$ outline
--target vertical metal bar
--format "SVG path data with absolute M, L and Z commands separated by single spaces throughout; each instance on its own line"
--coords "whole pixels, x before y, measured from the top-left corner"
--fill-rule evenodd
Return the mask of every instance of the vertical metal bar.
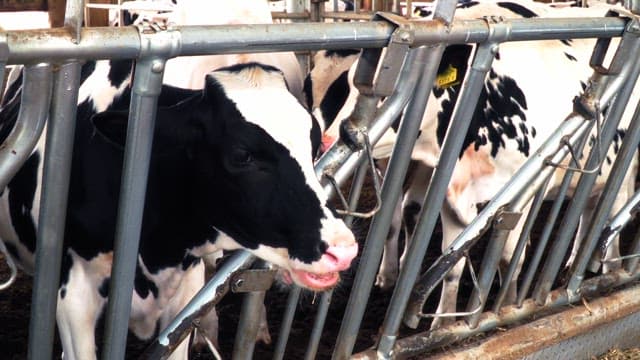
M 548 185 L 551 179 L 550 176 L 536 194 L 521 233 L 506 274 L 502 279 L 502 285 L 494 305 L 493 311 L 497 313 L 502 306 L 508 291 L 509 285 L 515 274 L 520 259 L 529 239 L 531 231 L 543 202 Z
M 567 212 L 558 232 L 549 257 L 545 263 L 544 269 L 538 282 L 533 295 L 538 304 L 544 304 L 547 295 L 552 287 L 561 266 L 572 236 L 578 223 L 599 172 L 593 173 L 585 173 L 581 176 Z M 593 147 L 585 166 L 588 169 L 597 168 L 599 162 L 606 154 L 615 133 L 618 125 L 634 87 L 636 81 L 624 81 L 613 102 L 609 114 L 600 132 L 601 138 L 600 145 L 604 154 L 598 154 L 600 150 L 597 145 Z M 618 47 L 628 54 L 636 54 L 640 45 L 633 26 L 635 23 L 628 26 L 632 31 L 626 31 Z M 612 80 L 636 79 L 640 70 L 640 62 L 627 62 L 625 71 L 616 76 Z
M 388 204 L 396 204 L 401 191 L 403 180 L 407 170 L 413 148 L 420 126 L 421 121 L 436 73 L 440 59 L 444 50 L 444 46 L 440 45 L 433 48 L 423 47 L 412 51 L 417 51 L 415 64 L 424 66 L 424 70 L 416 89 L 416 93 L 408 105 L 392 155 L 382 188 L 382 204 L 387 204 L 381 208 L 374 218 L 370 226 L 365 247 L 360 257 L 359 267 L 338 336 L 338 340 L 334 348 L 333 359 L 347 359 L 351 354 L 369 296 L 369 293 L 375 279 L 375 269 L 378 265 L 382 254 L 383 245 L 391 220 L 395 206 L 389 206 Z
M 160 59 L 143 59 L 137 62 L 134 76 L 126 141 L 124 164 L 114 247 L 114 256 L 106 319 L 104 359 L 119 360 L 124 358 L 135 271 L 138 258 L 138 249 L 146 192 L 146 188 L 151 152 L 158 96 L 161 90 L 165 61 Z
M 305 353 L 304 360 L 312 360 L 316 358 L 317 351 L 328 312 L 329 307 L 332 299 L 333 289 L 322 293 L 316 316 L 310 337 L 309 344 Z
M 333 289 L 322 293 L 316 316 L 310 338 L 308 347 L 304 358 L 308 360 L 313 360 L 316 356 L 319 344 L 331 301 L 333 292 Z M 358 169 L 352 183 L 352 186 L 350 191 L 349 208 L 350 211 L 355 211 L 359 200 L 369 166 L 369 163 L 366 158 L 362 158 L 362 163 Z M 345 224 L 349 227 L 351 227 L 353 222 L 353 216 L 346 216 L 344 220 Z M 370 169 L 374 172 L 375 172 L 375 169 Z M 377 176 L 375 173 L 373 176 Z
M 424 199 L 422 209 L 406 256 L 404 265 L 400 272 L 397 283 L 402 284 L 414 284 L 419 274 L 422 261 L 428 247 L 446 192 L 453 170 L 463 145 L 464 137 L 458 134 L 466 134 L 472 116 L 475 109 L 478 97 L 483 86 L 486 74 L 490 68 L 497 49 L 497 44 L 484 44 L 479 46 L 473 63 L 463 85 L 461 93 L 454 110 L 447 134 L 443 143 L 438 166 L 434 171 L 430 184 Z M 378 353 L 385 358 L 392 356 L 393 345 L 413 286 L 396 286 L 385 319 L 380 343 L 378 347 Z
M 560 162 L 568 153 L 567 147 L 562 146 L 562 139 L 569 137 L 570 144 L 576 144 L 591 128 L 592 122 L 588 122 L 581 116 L 574 113 L 558 124 L 557 128 L 536 151 L 498 192 L 471 223 L 462 232 L 445 251 L 418 280 L 412 291 L 404 318 L 404 323 L 413 328 L 417 327 L 422 314 L 422 308 L 427 298 L 449 271 L 453 265 L 458 262 L 467 251 L 484 233 L 488 228 L 494 216 L 507 204 L 517 198 L 528 198 L 534 196 L 533 192 L 551 175 L 552 169 L 545 166 L 549 158 L 553 162 Z
M 591 255 L 596 247 L 601 234 L 611 211 L 611 209 L 631 162 L 636 155 L 640 138 L 640 106 L 637 106 L 634 113 L 628 129 L 624 138 L 623 143 L 617 155 L 604 188 L 598 202 L 593 216 L 590 220 L 587 234 L 583 240 L 577 256 L 572 268 L 572 275 L 567 287 L 568 291 L 575 291 L 584 278 L 584 273 L 591 259 Z M 628 80 L 634 84 L 636 80 L 632 78 Z M 604 255 L 607 249 L 602 249 Z
M 535 276 L 552 231 L 561 209 L 572 179 L 575 173 L 574 171 L 566 171 L 559 187 L 553 204 L 548 214 L 547 219 L 537 243 L 536 250 L 533 255 L 520 287 L 516 304 L 521 306 L 528 293 L 534 277 Z M 588 136 L 584 136 L 575 148 L 578 154 L 582 153 L 587 140 Z M 575 168 L 580 167 L 576 159 L 572 159 L 571 166 Z
M 2 176 L 1 188 L 3 189 L 31 154 L 45 126 L 51 99 L 51 84 L 52 76 L 50 64 L 25 65 L 22 89 L 22 97 L 18 119 L 14 128 L 0 150 L 0 172 Z M 46 233 L 40 224 L 37 236 L 35 259 L 36 263 L 29 330 L 29 359 L 50 358 L 53 350 L 53 338 L 55 330 L 56 299 L 59 281 L 54 281 L 60 277 L 60 255 L 62 242 L 56 243 L 56 239 L 45 239 L 41 236 Z M 45 179 L 50 185 L 55 176 L 49 167 L 49 173 Z M 43 212 L 45 207 L 50 210 L 52 198 L 39 209 Z M 56 101 L 57 107 L 63 107 L 59 96 Z M 52 166 L 50 156 L 46 165 Z M 57 120 L 61 120 L 62 114 L 58 113 Z M 51 230 L 49 222 L 46 230 Z M 51 250 L 51 254 L 44 251 Z M 56 184 L 50 188 L 55 189 Z M 56 260 L 58 264 L 56 273 Z
M 287 342 L 289 336 L 297 305 L 301 290 L 298 286 L 293 286 L 289 293 L 287 301 L 287 306 L 284 313 L 276 345 L 274 351 L 273 360 L 280 360 L 284 358 Z
M 481 309 L 486 305 L 486 301 L 496 272 L 498 268 L 503 250 L 510 233 L 513 230 L 499 228 L 499 224 L 501 220 L 501 214 L 498 215 L 494 224 L 494 232 L 482 258 L 482 263 L 478 278 L 478 287 L 473 289 L 467 308 L 467 312 L 475 312 L 466 320 L 472 329 L 477 327 L 481 315 Z M 522 212 L 530 198 L 523 193 L 507 206 L 505 212 Z M 508 287 L 506 281 L 503 287 Z M 546 183 L 548 179 L 543 181 Z
M 237 327 L 232 356 L 234 360 L 252 359 L 257 335 L 260 323 L 264 304 L 265 291 L 253 291 L 245 294 L 244 296 L 240 318 Z

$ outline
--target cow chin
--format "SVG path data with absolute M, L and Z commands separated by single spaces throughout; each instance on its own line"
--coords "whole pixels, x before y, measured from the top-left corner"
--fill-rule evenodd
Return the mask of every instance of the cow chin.
M 340 276 L 338 272 L 329 272 L 320 274 L 302 270 L 288 270 L 282 269 L 281 275 L 283 282 L 288 285 L 295 284 L 301 287 L 314 291 L 326 291 L 336 286 L 340 280 Z

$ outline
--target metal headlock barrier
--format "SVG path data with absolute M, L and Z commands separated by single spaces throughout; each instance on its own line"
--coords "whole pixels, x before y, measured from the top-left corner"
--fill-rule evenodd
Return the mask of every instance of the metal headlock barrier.
M 555 165 L 582 148 L 593 126 L 599 126 L 599 143 L 588 156 L 584 169 L 596 169 L 605 155 L 639 74 L 640 24 L 636 16 L 596 18 L 553 18 L 454 20 L 456 1 L 437 1 L 432 20 L 416 22 L 388 13 L 377 13 L 371 21 L 250 25 L 96 28 L 82 27 L 82 1 L 68 1 L 64 28 L 0 32 L 0 65 L 25 64 L 23 96 L 17 126 L 0 150 L 0 184 L 6 184 L 27 157 L 47 123 L 47 142 L 29 337 L 29 358 L 37 359 L 51 358 L 52 354 L 64 219 L 66 202 L 81 61 L 92 59 L 136 59 L 120 206 L 102 359 L 124 359 L 136 258 L 156 104 L 166 60 L 178 56 L 258 52 L 364 48 L 354 80 L 360 92 L 354 111 L 342 124 L 344 137 L 318 160 L 315 168 L 327 191 L 332 194 L 356 172 L 347 206 L 353 212 L 369 167 L 371 149 L 398 116 L 404 113 L 398 136 L 380 192 L 380 207 L 373 217 L 333 353 L 333 359 L 362 358 L 401 358 L 429 351 L 462 338 L 510 324 L 639 278 L 640 234 L 618 260 L 624 266 L 607 274 L 585 279 L 585 272 L 595 250 L 604 249 L 634 216 L 640 199 L 637 193 L 613 219 L 607 220 L 614 198 L 640 141 L 640 113 L 635 113 L 570 274 L 567 286 L 552 288 L 598 172 L 567 170 L 543 233 L 520 283 L 520 295 L 515 305 L 503 306 L 506 285 L 501 288 L 493 309 L 484 309 L 506 237 L 510 229 L 508 217 L 520 213 L 535 199 L 506 278 L 512 277 Z M 440 258 L 421 274 L 421 267 L 463 139 L 473 109 L 485 76 L 500 44 L 509 41 L 621 37 L 620 44 L 608 69 L 602 64 L 608 41 L 600 40 L 592 58 L 594 73 L 576 107 L 466 229 Z M 447 44 L 479 43 L 429 186 L 409 251 L 388 308 L 377 343 L 371 350 L 352 355 L 392 218 L 440 59 Z M 193 300 L 147 349 L 142 358 L 157 359 L 167 358 L 173 348 L 198 326 L 198 317 L 208 312 L 229 291 L 247 292 L 233 359 L 251 358 L 259 307 L 273 277 L 257 277 L 259 285 L 243 286 L 248 278 L 242 270 L 250 267 L 255 258 L 242 250 L 228 259 Z M 447 272 L 493 224 L 493 237 L 486 250 L 463 322 L 399 339 L 401 322 L 415 329 L 423 317 L 424 302 Z M 275 359 L 286 358 L 286 345 L 301 289 L 293 287 L 273 355 Z M 315 359 L 332 293 L 322 294 L 305 358 Z M 580 178 L 546 261 L 540 268 L 553 224 L 573 176 Z M 608 108 L 606 119 L 599 119 L 600 109 Z M 533 285 L 533 297 L 526 298 Z

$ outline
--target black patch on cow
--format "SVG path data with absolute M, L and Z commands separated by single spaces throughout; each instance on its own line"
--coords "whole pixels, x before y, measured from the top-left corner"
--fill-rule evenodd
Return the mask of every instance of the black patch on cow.
M 407 234 L 405 235 L 408 237 L 412 235 L 415 229 L 417 223 L 416 222 L 417 217 L 421 210 L 421 204 L 416 202 L 412 202 L 406 206 L 403 210 L 403 218 Z
M 247 63 L 242 63 L 229 66 L 218 69 L 218 70 L 233 73 L 239 73 L 245 70 L 249 67 L 253 67 L 256 66 L 261 68 L 269 72 L 275 72 L 283 74 L 281 70 L 273 66 L 269 65 L 261 64 L 253 62 Z
M 305 99 L 305 104 L 308 110 L 312 110 L 313 104 L 313 93 L 311 77 L 307 75 L 304 80 L 303 85 L 303 92 Z
M 133 64 L 131 60 L 109 60 L 109 68 L 108 78 L 110 82 L 113 87 L 119 88 L 131 73 L 132 71 L 132 64 Z
M 81 66 L 80 77 L 80 83 L 82 84 L 95 70 L 96 65 L 96 61 L 87 61 Z
M 182 262 L 182 270 L 185 271 L 191 267 L 197 264 L 201 261 L 201 259 L 192 255 L 188 254 L 184 257 L 184 258 Z
M 340 110 L 344 105 L 349 95 L 350 89 L 348 81 L 348 72 L 345 71 L 331 84 L 319 106 L 325 122 L 325 129 L 329 128 L 336 118 Z
M 65 251 L 62 256 L 61 265 L 60 283 L 60 287 L 63 287 L 68 283 L 69 279 L 70 271 L 73 264 L 73 260 L 71 256 L 68 252 Z
M 459 0 L 458 3 L 457 8 L 469 8 L 477 5 L 480 3 L 477 1 Z
M 565 45 L 566 46 L 567 46 L 571 47 L 572 39 L 560 39 L 561 43 Z
M 396 133 L 398 133 L 402 118 L 402 116 L 400 115 L 395 118 L 391 125 L 392 130 Z M 419 138 L 419 133 L 418 136 Z
M 61 289 L 60 287 L 60 298 L 63 299 L 66 297 L 66 291 L 67 293 L 66 287 L 62 287 Z
M 98 293 L 99 293 L 101 297 L 106 298 L 108 297 L 110 288 L 110 277 L 106 277 L 102 282 L 98 288 Z
M 327 58 L 334 57 L 334 56 L 344 58 L 355 55 L 357 55 L 362 51 L 359 49 L 339 49 L 335 50 L 326 50 L 325 54 L 323 55 Z
M 156 298 L 158 297 L 158 289 L 155 283 L 146 277 L 139 265 L 137 265 L 134 283 L 134 287 L 135 291 L 142 299 L 146 299 L 150 293 Z M 191 260 L 192 256 L 188 255 L 184 257 Z
M 31 252 L 35 252 L 36 238 L 36 228 L 31 214 L 37 183 L 37 174 L 40 161 L 40 156 L 38 152 L 34 152 L 28 159 L 8 184 L 9 194 L 8 198 L 10 217 L 14 228 L 16 232 L 20 236 L 20 240 Z
M 577 61 L 577 59 L 572 55 L 571 55 L 566 52 L 564 52 L 565 57 L 571 61 Z
M 488 74 L 488 79 L 481 91 L 460 155 L 460 157 L 470 144 L 474 144 L 476 150 L 481 146 L 491 144 L 491 155 L 495 157 L 500 147 L 505 147 L 508 139 L 516 141 L 519 151 L 528 157 L 530 149 L 527 126 L 523 123 L 516 124 L 513 120 L 525 122 L 526 118 L 523 110 L 527 108 L 526 97 L 513 78 L 496 73 L 492 68 Z M 434 88 L 434 95 L 440 99 L 446 90 L 449 98 L 441 101 L 441 110 L 438 114 L 438 123 L 437 134 L 438 142 L 442 144 L 447 129 L 462 85 L 458 84 L 444 89 Z M 447 46 L 440 65 L 439 75 L 449 64 L 458 70 L 458 76 L 463 77 L 467 70 L 467 63 L 472 49 L 467 45 Z M 535 136 L 532 128 L 531 135 Z
M 518 15 L 522 16 L 524 18 L 531 18 L 538 17 L 538 15 L 529 9 L 519 4 L 510 2 L 498 2 L 497 5 L 499 6 L 507 9 Z

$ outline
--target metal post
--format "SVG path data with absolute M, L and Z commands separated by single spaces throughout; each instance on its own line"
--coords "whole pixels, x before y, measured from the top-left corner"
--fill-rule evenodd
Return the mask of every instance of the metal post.
M 51 87 L 52 81 L 51 66 L 47 64 L 25 65 L 22 87 L 22 97 L 18 119 L 13 129 L 0 150 L 0 172 L 2 176 L 0 188 L 4 189 L 23 164 L 29 157 L 41 136 L 47 119 L 51 97 Z M 36 247 L 36 269 L 32 299 L 31 318 L 29 326 L 29 359 L 50 358 L 53 350 L 53 338 L 55 331 L 56 300 L 59 281 L 54 281 L 60 277 L 60 250 L 62 242 L 56 243 L 56 238 L 49 242 L 44 242 L 42 236 L 46 232 L 39 226 Z M 48 203 L 42 206 L 49 208 L 53 199 L 49 199 Z M 55 175 L 49 173 L 48 181 L 52 181 Z M 62 106 L 58 98 L 57 105 Z M 50 255 L 45 250 L 52 250 Z M 60 171 L 65 172 L 63 167 Z M 56 263 L 58 264 L 56 273 Z
M 158 96 L 162 87 L 165 59 L 144 59 L 137 62 L 134 77 L 126 141 L 123 174 L 114 247 L 114 254 L 105 332 L 105 346 L 103 360 L 119 360 L 124 358 L 135 272 L 138 259 L 138 249 L 146 192 L 147 179 L 150 160 Z
M 498 48 L 496 43 L 481 44 L 477 49 L 473 63 L 463 84 L 461 93 L 457 101 L 441 151 L 438 166 L 434 171 L 431 181 L 423 202 L 422 210 L 408 249 L 404 265 L 400 272 L 397 283 L 402 284 L 415 284 L 439 214 L 454 167 L 457 161 L 463 145 L 464 137 L 458 134 L 466 134 L 476 107 L 478 97 L 484 85 L 485 77 L 490 68 Z M 385 358 L 393 356 L 392 351 L 394 342 L 406 308 L 412 286 L 396 286 L 386 315 L 381 338 L 378 348 L 378 353 Z
M 394 148 L 382 188 L 382 204 L 395 204 L 400 194 L 404 177 L 407 170 L 413 148 L 419 129 L 422 117 L 436 74 L 438 64 L 445 46 L 438 46 L 430 49 L 425 47 L 417 49 L 415 64 L 423 64 L 425 69 L 416 89 L 417 93 L 409 104 L 398 137 L 399 141 Z M 349 357 L 355 344 L 356 336 L 361 323 L 371 287 L 375 279 L 375 269 L 378 265 L 382 254 L 383 242 L 388 230 L 395 206 L 383 206 L 374 218 L 370 226 L 365 247 L 360 257 L 359 268 L 351 292 L 346 312 L 343 319 L 333 354 L 333 359 L 345 359 Z
M 502 305 L 506 297 L 509 286 L 519 265 L 519 261 L 529 240 L 530 234 L 543 202 L 548 185 L 551 179 L 550 176 L 538 191 L 535 196 L 522 231 L 519 238 L 506 273 L 501 279 L 502 284 L 493 308 L 493 312 L 498 312 Z
M 294 317 L 297 304 L 301 291 L 300 287 L 296 286 L 293 286 L 289 293 L 287 301 L 287 306 L 284 313 L 277 341 L 274 352 L 273 359 L 276 360 L 280 360 L 284 358 L 288 338 L 290 333 L 291 327 Z
M 612 67 L 619 66 L 621 72 L 612 78 L 610 84 L 622 86 L 618 92 L 616 87 L 605 87 L 604 91 L 599 92 L 600 88 L 595 89 L 595 94 L 603 94 L 604 99 L 598 99 L 606 104 L 606 95 L 616 93 L 609 114 L 600 132 L 600 150 L 597 145 L 593 147 L 585 166 L 586 170 L 598 168 L 600 160 L 605 157 L 618 125 L 634 87 L 636 81 L 628 81 L 628 79 L 636 79 L 640 69 L 640 63 L 636 62 L 629 64 L 624 62 L 630 54 L 637 54 L 640 47 L 638 39 L 638 23 L 633 19 L 628 26 L 619 46 L 619 50 L 612 61 Z M 571 202 L 551 250 L 551 255 L 545 263 L 545 268 L 539 279 L 533 295 L 538 304 L 544 304 L 547 295 L 552 287 L 561 266 L 572 236 L 576 228 L 598 174 L 597 170 L 591 173 L 584 173 L 580 179 Z
M 236 337 L 235 338 L 232 359 L 237 360 L 247 359 L 248 360 L 252 359 L 262 314 L 264 303 L 265 291 L 252 291 L 245 294 L 242 305 L 241 315 L 237 325 Z
M 516 302 L 520 307 L 526 297 L 535 276 L 552 231 L 561 209 L 572 179 L 575 173 L 574 171 L 566 171 L 557 192 L 556 197 L 550 210 L 537 244 L 536 250 L 533 255 L 520 287 Z M 584 136 L 576 148 L 577 153 L 582 153 L 588 136 Z M 579 168 L 579 164 L 576 159 L 572 159 L 571 166 L 575 168 Z
M 587 234 L 583 240 L 575 262 L 572 267 L 572 275 L 567 287 L 567 291 L 575 291 L 584 278 L 584 273 L 591 259 L 592 254 L 598 242 L 600 236 L 611 211 L 611 209 L 631 162 L 636 155 L 640 138 L 640 107 L 637 106 L 629 127 L 626 132 L 622 146 L 615 160 L 604 188 L 598 202 L 593 217 L 589 221 Z M 635 84 L 635 79 L 632 78 L 627 80 Z M 602 249 L 603 257 L 606 252 L 606 248 Z

